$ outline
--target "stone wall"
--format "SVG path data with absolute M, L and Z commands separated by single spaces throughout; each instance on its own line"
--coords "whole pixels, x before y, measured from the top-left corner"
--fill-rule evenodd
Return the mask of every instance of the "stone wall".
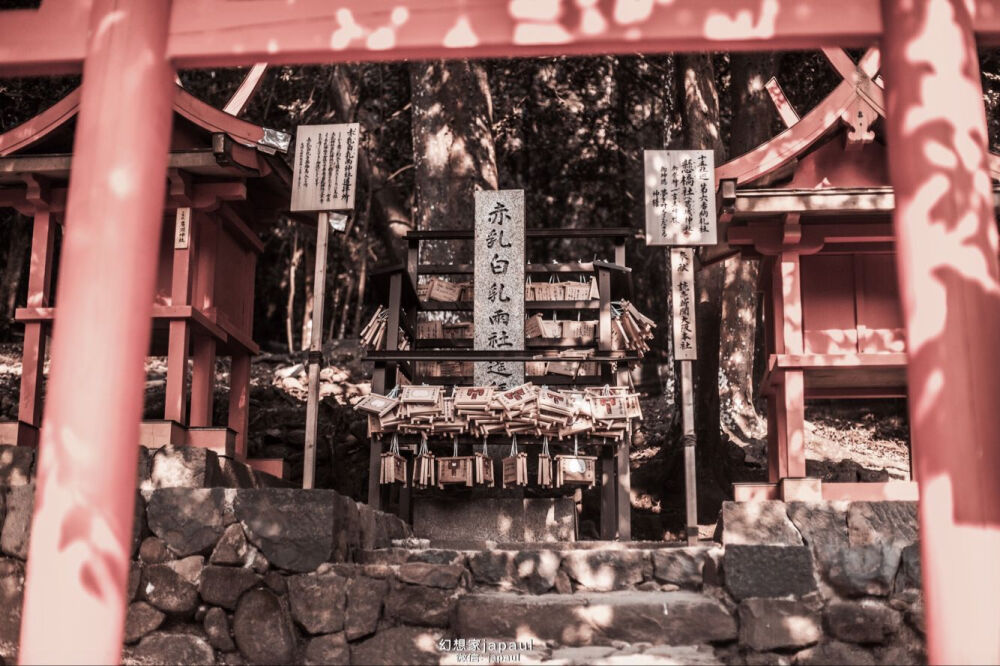
M 892 664 L 926 662 L 916 507 L 913 502 L 862 502 L 786 503 L 774 501 L 747 504 L 725 503 L 717 535 L 725 546 L 722 568 L 725 573 L 725 588 L 736 607 L 740 627 L 739 646 L 749 663 L 793 662 L 799 664 Z
M 137 475 L 136 479 L 137 487 L 143 490 L 172 487 L 202 488 L 211 487 L 246 488 L 279 487 L 290 487 L 291 484 L 266 473 L 255 470 L 245 463 L 226 456 L 220 456 L 211 450 L 197 447 L 167 445 L 159 448 L 138 447 Z M 0 487 L 17 486 L 27 484 L 34 480 L 36 473 L 36 449 L 32 447 L 0 445 Z
M 389 547 L 391 541 L 409 537 L 409 527 L 398 519 L 328 490 L 197 488 L 167 488 L 137 492 L 132 566 L 129 578 L 124 661 L 131 663 L 291 663 L 295 662 L 336 663 L 337 645 L 346 651 L 346 639 L 373 634 L 383 600 L 366 578 L 356 578 L 352 561 L 356 553 Z M 0 663 L 12 663 L 16 656 L 34 486 L 30 483 L 1 489 L 0 498 Z
M 802 504 L 773 502 L 724 506 L 718 537 L 723 543 L 689 548 L 653 543 L 482 544 L 466 550 L 444 549 L 411 537 L 404 523 L 329 491 L 278 489 L 170 488 L 139 492 L 124 658 L 127 663 L 279 663 L 336 664 L 461 663 L 477 653 L 486 664 L 488 641 L 533 641 L 511 647 L 525 663 L 732 663 L 736 664 L 923 663 L 924 653 L 915 506 L 907 503 Z M 0 607 L 12 611 L 0 615 L 0 656 L 5 661 L 15 658 L 32 487 L 7 488 L 0 502 Z

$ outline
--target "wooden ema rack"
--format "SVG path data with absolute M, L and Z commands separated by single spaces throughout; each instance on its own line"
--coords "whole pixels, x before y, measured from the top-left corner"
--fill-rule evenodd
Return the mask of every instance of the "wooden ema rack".
M 560 277 L 592 276 L 596 279 L 599 298 L 582 301 L 525 301 L 526 314 L 556 312 L 575 320 L 577 312 L 597 321 L 596 339 L 585 345 L 575 339 L 526 339 L 525 350 L 481 351 L 469 349 L 472 341 L 457 339 L 420 339 L 417 335 L 419 312 L 472 311 L 472 302 L 445 303 L 419 300 L 416 288 L 421 276 L 473 276 L 471 264 L 420 264 L 420 244 L 424 241 L 473 241 L 473 230 L 412 231 L 407 235 L 408 254 L 406 263 L 373 270 L 371 295 L 374 302 L 388 306 L 387 331 L 403 331 L 413 343 L 410 350 L 400 351 L 396 335 L 388 335 L 383 350 L 367 352 L 365 359 L 374 363 L 372 391 L 383 395 L 398 384 L 401 376 L 412 382 L 447 386 L 472 384 L 472 376 L 425 377 L 416 372 L 418 362 L 470 362 L 501 359 L 526 362 L 543 360 L 543 355 L 569 348 L 590 348 L 594 353 L 585 361 L 599 365 L 600 374 L 572 377 L 551 374 L 526 376 L 524 380 L 552 386 L 603 385 L 624 386 L 628 384 L 628 363 L 640 360 L 636 352 L 612 351 L 612 301 L 632 298 L 631 270 L 625 266 L 626 241 L 637 234 L 632 228 L 603 228 L 595 229 L 526 229 L 526 240 L 561 239 L 596 239 L 612 242 L 615 262 L 526 263 L 526 274 L 536 280 Z M 601 539 L 630 539 L 630 483 L 629 460 L 630 443 L 627 439 L 620 442 L 588 441 L 586 445 L 598 447 L 601 526 Z M 368 500 L 375 509 L 388 506 L 391 489 L 379 484 L 381 443 L 373 438 L 371 445 Z M 398 487 L 398 514 L 408 519 L 410 508 L 410 487 Z M 518 437 L 518 443 L 532 449 L 539 448 L 534 439 Z M 460 442 L 474 443 L 471 438 L 460 438 Z

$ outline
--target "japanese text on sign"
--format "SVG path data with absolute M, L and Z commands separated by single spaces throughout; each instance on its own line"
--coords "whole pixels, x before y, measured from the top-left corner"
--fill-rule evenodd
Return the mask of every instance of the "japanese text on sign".
M 358 148 L 360 136 L 360 124 L 341 124 L 298 126 L 292 188 L 291 211 L 317 211 L 350 210 L 354 209 Z
M 646 150 L 644 154 L 644 169 L 646 224 L 646 245 L 711 245 L 717 243 L 717 233 L 715 199 L 714 156 L 711 150 Z
M 476 191 L 475 206 L 474 346 L 478 350 L 499 351 L 524 349 L 524 190 Z M 524 380 L 524 363 L 494 360 L 475 364 L 474 379 L 476 385 L 494 385 L 504 389 L 522 384 Z
M 687 248 L 671 248 L 670 255 L 672 286 L 672 307 L 674 359 L 679 360 L 693 360 L 697 359 L 696 340 L 696 307 L 694 283 L 695 276 L 694 261 L 694 250 Z
M 174 249 L 188 249 L 190 241 L 191 207 L 181 207 L 177 209 L 175 217 L 175 230 Z

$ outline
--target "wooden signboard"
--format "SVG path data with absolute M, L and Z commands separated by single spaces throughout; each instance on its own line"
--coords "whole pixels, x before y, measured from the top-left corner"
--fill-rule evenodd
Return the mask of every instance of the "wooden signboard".
M 191 207 L 181 207 L 176 210 L 174 249 L 188 249 L 190 244 L 191 224 Z
M 694 250 L 687 248 L 671 248 L 670 255 L 672 286 L 672 309 L 674 358 L 678 360 L 693 360 L 697 359 L 696 340 L 696 305 L 694 283 L 695 278 L 694 259 Z
M 714 157 L 711 150 L 645 150 L 644 157 L 646 244 L 652 246 L 674 246 L 713 245 L 717 243 L 717 226 L 715 200 Z
M 475 229 L 474 252 L 475 261 L 474 304 L 474 349 L 497 351 L 524 349 L 525 233 L 523 189 L 498 191 L 480 191 L 475 193 Z M 476 362 L 474 370 L 474 383 L 480 386 L 495 385 L 503 390 L 524 384 L 524 363 L 504 361 Z
M 296 151 L 292 180 L 291 211 L 317 211 L 354 210 L 358 146 L 360 135 L 360 125 L 356 123 L 344 124 L 312 125 L 299 126 L 297 130 Z

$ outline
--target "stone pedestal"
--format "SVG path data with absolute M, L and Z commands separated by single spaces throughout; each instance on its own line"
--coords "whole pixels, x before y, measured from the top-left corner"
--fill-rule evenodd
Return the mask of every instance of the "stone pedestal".
M 576 541 L 576 514 L 573 501 L 569 498 L 538 498 L 526 499 L 486 498 L 457 502 L 441 499 L 419 498 L 414 502 L 413 517 L 413 529 L 416 536 L 436 541 L 554 542 Z

